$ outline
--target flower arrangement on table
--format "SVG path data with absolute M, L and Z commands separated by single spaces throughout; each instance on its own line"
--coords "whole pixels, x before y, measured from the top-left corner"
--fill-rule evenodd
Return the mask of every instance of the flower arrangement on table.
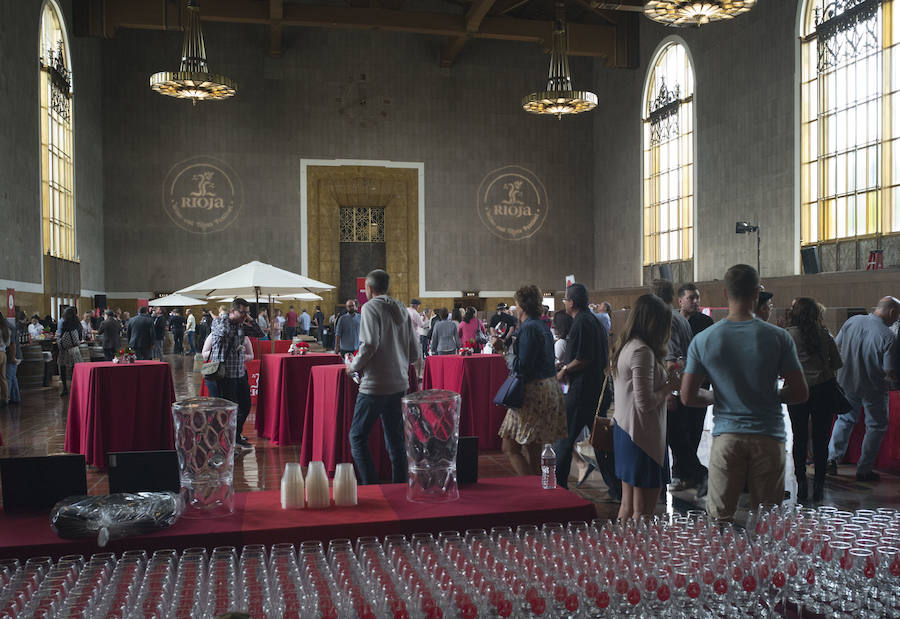
M 459 356 L 470 356 L 474 354 L 476 348 L 476 344 L 474 339 L 468 339 L 465 343 L 459 350 Z
M 289 348 L 288 352 L 292 355 L 306 355 L 309 351 L 309 345 L 305 342 L 299 341 L 297 342 L 293 342 Z
M 113 363 L 120 364 L 131 364 L 136 362 L 137 360 L 135 351 L 130 347 L 124 347 L 119 350 L 115 357 L 113 359 Z

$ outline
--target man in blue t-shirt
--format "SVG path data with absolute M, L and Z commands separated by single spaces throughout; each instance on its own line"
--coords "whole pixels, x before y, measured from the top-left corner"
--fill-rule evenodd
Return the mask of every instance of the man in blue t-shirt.
M 785 471 L 785 431 L 781 403 L 802 403 L 808 399 L 808 389 L 793 340 L 787 331 L 758 319 L 753 315 L 760 289 L 759 275 L 753 267 L 740 264 L 729 268 L 724 280 L 729 312 L 725 318 L 697 335 L 691 343 L 681 387 L 681 400 L 685 406 L 705 407 L 713 404 L 713 436 L 709 466 L 707 510 L 711 517 L 722 522 L 733 521 L 739 497 L 745 485 L 749 486 L 752 504 L 776 505 L 783 499 Z M 712 391 L 700 388 L 707 377 L 712 385 Z M 784 377 L 784 387 L 779 391 L 777 383 L 779 376 Z

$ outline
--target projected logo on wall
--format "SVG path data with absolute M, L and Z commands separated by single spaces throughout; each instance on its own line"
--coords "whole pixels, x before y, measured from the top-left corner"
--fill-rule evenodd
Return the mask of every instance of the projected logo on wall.
M 544 186 L 538 177 L 530 170 L 517 166 L 507 166 L 491 172 L 483 179 L 479 187 L 476 202 L 476 209 L 483 224 L 495 235 L 506 240 L 519 240 L 531 237 L 540 230 L 546 219 L 549 208 L 549 202 Z
M 165 211 L 177 226 L 191 233 L 205 234 L 223 231 L 235 221 L 241 209 L 243 196 L 239 180 L 235 172 L 225 162 L 206 156 L 198 156 L 179 162 L 172 167 L 166 177 L 163 186 L 163 202 Z

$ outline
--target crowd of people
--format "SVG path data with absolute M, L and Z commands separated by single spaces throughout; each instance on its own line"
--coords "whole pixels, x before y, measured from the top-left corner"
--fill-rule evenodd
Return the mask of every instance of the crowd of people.
M 651 515 L 666 484 L 676 491 L 695 488 L 715 520 L 732 521 L 741 492 L 749 490 L 752 504 L 777 504 L 784 496 L 787 430 L 781 405 L 786 403 L 793 437 L 793 461 L 799 500 L 808 500 L 807 459 L 810 446 L 813 459 L 812 501 L 823 500 L 826 475 L 835 473 L 862 410 L 866 418 L 866 432 L 856 470 L 857 481 L 878 481 L 873 467 L 888 425 L 888 390 L 896 387 L 900 353 L 896 332 L 900 302 L 891 295 L 880 300 L 872 313 L 850 317 L 834 337 L 824 325 L 824 307 L 808 296 L 793 299 L 787 325 L 771 325 L 772 294 L 763 290 L 756 270 L 747 265 L 734 265 L 723 277 L 729 313 L 716 323 L 700 310 L 700 290 L 693 284 L 654 280 L 650 292 L 639 297 L 613 338 L 610 303 L 590 304 L 586 287 L 578 283 L 567 287 L 562 311 L 550 312 L 537 286 L 525 285 L 515 293 L 515 307 L 500 303 L 485 325 L 474 307 L 430 310 L 413 298 L 408 308 L 388 294 L 390 279 L 386 271 L 372 271 L 366 279 L 367 301 L 360 310 L 353 298 L 327 320 L 318 305 L 311 317 L 305 309 L 252 313 L 244 298 L 210 313 L 140 307 L 136 316 L 110 308 L 101 317 L 67 308 L 59 322 L 33 315 L 0 322 L 0 405 L 20 399 L 14 371 L 22 357 L 19 342 L 55 333 L 63 395 L 74 364 L 81 361 L 80 342 L 97 337 L 108 360 L 114 357 L 124 337 L 139 359 L 162 358 L 165 333 L 171 331 L 176 352 L 224 364 L 224 376 L 207 382 L 210 393 L 239 403 L 238 450 L 253 449 L 241 431 L 251 407 L 245 363 L 254 355 L 248 337 L 286 339 L 313 333 L 338 354 L 353 354 L 346 371 L 362 376 L 349 438 L 361 483 L 378 483 L 367 440 L 376 419 L 380 419 L 396 482 L 406 480 L 400 401 L 409 383 L 408 368 L 421 372 L 424 356 L 457 354 L 461 348 L 502 354 L 524 385 L 524 405 L 508 411 L 499 429 L 503 450 L 516 474 L 538 474 L 542 447 L 552 443 L 557 456 L 556 481 L 562 488 L 568 485 L 575 443 L 591 428 L 595 417 L 613 409 L 613 454 L 597 452 L 597 463 L 613 497 L 621 499 L 620 519 Z M 708 466 L 697 455 L 710 405 L 712 424 Z

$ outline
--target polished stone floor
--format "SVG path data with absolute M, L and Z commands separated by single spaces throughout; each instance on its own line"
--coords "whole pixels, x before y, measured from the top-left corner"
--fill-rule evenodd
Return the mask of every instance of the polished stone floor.
M 68 399 L 59 396 L 58 378 L 52 387 L 23 392 L 23 403 L 0 408 L 0 432 L 4 444 L 0 449 L 0 457 L 49 455 L 63 452 Z M 245 433 L 256 448 L 236 460 L 235 483 L 237 491 L 250 491 L 278 489 L 285 462 L 299 461 L 299 446 L 276 446 L 254 435 L 253 413 L 245 426 Z M 882 481 L 875 483 L 859 483 L 854 478 L 854 465 L 841 465 L 838 476 L 827 479 L 826 502 L 844 509 L 869 508 L 884 506 L 900 508 L 900 476 L 882 473 Z M 573 488 L 585 466 L 577 458 L 572 468 L 570 488 L 596 504 L 598 517 L 614 517 L 619 506 L 610 500 L 600 475 L 594 471 L 579 488 Z M 194 371 L 192 356 L 167 355 L 165 360 L 171 364 L 177 399 L 199 394 L 200 374 Z M 500 452 L 486 452 L 479 455 L 479 476 L 484 477 L 500 477 L 515 475 L 505 458 Z M 660 502 L 659 511 L 682 511 L 704 507 L 704 500 L 696 500 L 696 492 L 690 490 L 683 492 L 667 492 Z M 89 467 L 88 487 L 91 494 L 101 494 L 108 491 L 106 474 Z

